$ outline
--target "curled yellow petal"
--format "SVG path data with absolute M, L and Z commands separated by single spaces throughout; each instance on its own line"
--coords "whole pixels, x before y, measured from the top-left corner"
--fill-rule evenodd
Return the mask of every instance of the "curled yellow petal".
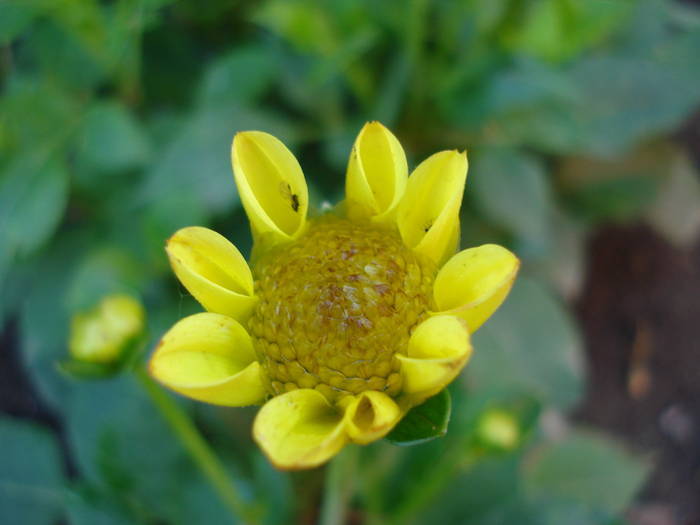
M 366 391 L 353 398 L 346 408 L 345 417 L 347 428 L 347 432 L 352 441 L 361 444 L 367 444 L 383 437 L 392 429 L 401 417 L 401 411 L 393 399 L 382 392 L 376 391 Z
M 162 384 L 184 395 L 197 400 L 225 406 L 242 406 L 261 403 L 267 395 L 250 337 L 243 326 L 232 318 L 214 313 L 201 313 L 184 318 L 177 323 L 163 336 L 150 360 L 149 369 L 152 376 Z
M 506 249 L 497 245 L 488 244 L 464 250 L 453 256 L 439 271 L 434 283 L 434 297 L 437 308 L 440 312 L 459 316 L 467 322 L 470 333 L 474 333 L 502 303 L 510 290 L 519 269 L 519 261 L 516 256 Z
M 226 315 L 242 321 L 249 316 L 256 302 L 253 292 L 253 280 L 251 272 L 244 258 L 234 245 L 218 233 L 203 227 L 187 227 L 178 231 L 167 241 L 166 248 L 173 270 L 186 289 L 209 311 Z
M 402 392 L 418 402 L 438 393 L 456 377 L 471 356 L 472 348 L 466 323 L 458 317 L 443 315 L 429 318 L 416 327 L 409 340 L 406 354 L 396 354 L 400 361 L 403 380 Z
M 398 204 L 404 194 L 408 172 L 406 157 L 403 149 L 396 137 L 383 125 L 376 121 L 366 123 L 357 137 L 351 153 L 346 176 L 346 195 L 348 216 L 352 219 L 371 218 L 377 222 L 391 220 Z
M 405 194 L 398 208 L 397 221 L 400 233 L 407 246 L 435 261 L 438 265 L 451 255 L 454 243 L 456 224 L 459 220 L 459 213 L 466 180 L 468 165 L 466 152 L 444 151 L 433 155 L 421 163 L 409 177 Z
M 304 228 L 308 206 L 308 190 L 301 167 L 294 156 L 281 141 L 269 134 L 258 131 L 248 131 L 235 134 L 232 146 L 232 161 L 234 176 L 241 200 L 249 219 L 257 241 L 263 239 L 270 244 L 291 240 L 300 234 Z
M 253 428 L 253 434 L 256 441 L 273 464 L 279 468 L 291 470 L 295 469 L 312 468 L 325 462 L 335 455 L 348 442 L 343 415 L 332 406 L 319 391 L 311 389 L 296 389 L 271 399 L 261 408 L 256 417 Z

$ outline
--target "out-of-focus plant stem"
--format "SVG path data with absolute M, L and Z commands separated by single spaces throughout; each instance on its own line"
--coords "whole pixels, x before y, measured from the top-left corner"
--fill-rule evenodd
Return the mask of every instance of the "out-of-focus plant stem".
M 257 525 L 261 522 L 257 511 L 242 499 L 223 466 L 209 445 L 202 436 L 188 415 L 170 397 L 165 391 L 150 378 L 145 370 L 138 368 L 134 372 L 155 406 L 166 420 L 196 464 L 236 519 L 248 525 Z
M 348 446 L 337 456 L 332 461 L 327 468 L 324 489 L 324 496 L 321 510 L 320 525 L 343 525 L 346 521 L 346 517 L 348 504 L 352 497 L 354 488 L 353 483 L 354 473 L 358 458 L 357 446 Z

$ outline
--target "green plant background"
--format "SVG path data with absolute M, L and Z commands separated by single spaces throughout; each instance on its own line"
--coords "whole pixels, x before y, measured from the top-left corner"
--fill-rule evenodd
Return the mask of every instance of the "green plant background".
M 264 509 L 264 523 L 344 523 L 322 488 L 324 476 L 351 523 L 618 524 L 653 463 L 597 431 L 572 424 L 567 416 L 584 394 L 586 376 L 580 335 L 566 304 L 582 287 L 585 236 L 596 224 L 644 220 L 673 243 L 686 244 L 698 230 L 699 180 L 685 154 L 669 137 L 700 103 L 700 12 L 685 4 L 659 0 L 496 0 L 334 1 L 2 0 L 0 12 L 0 324 L 16 323 L 22 364 L 42 400 L 60 420 L 62 442 L 55 431 L 14 417 L 0 416 L 0 513 L 5 523 L 81 525 L 235 523 L 133 377 L 127 374 L 106 380 L 78 381 L 60 373 L 55 364 L 65 357 L 69 318 L 110 292 L 138 293 L 147 308 L 150 346 L 173 322 L 199 308 L 170 274 L 163 248 L 165 239 L 183 225 L 207 225 L 224 233 L 248 254 L 251 236 L 231 176 L 229 146 L 235 131 L 259 128 L 281 137 L 301 160 L 315 205 L 341 199 L 345 167 L 353 139 L 365 120 L 380 120 L 398 134 L 413 165 L 438 149 L 469 148 L 471 167 L 462 215 L 462 247 L 496 241 L 513 249 L 525 263 L 506 305 L 474 338 L 476 353 L 465 374 L 452 386 L 453 416 L 446 437 L 408 448 L 382 442 L 355 450 L 325 471 L 291 474 L 274 471 L 249 438 L 253 409 L 223 410 L 178 399 L 217 451 L 243 497 Z M 479 437 L 479 419 L 494 409 L 508 411 L 519 423 L 522 441 L 510 452 L 483 445 Z

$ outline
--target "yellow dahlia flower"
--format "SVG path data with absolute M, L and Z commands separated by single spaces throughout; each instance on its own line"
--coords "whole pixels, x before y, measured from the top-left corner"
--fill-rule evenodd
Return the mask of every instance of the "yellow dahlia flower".
M 302 170 L 292 153 L 276 138 L 260 131 L 238 132 L 231 147 L 235 182 L 252 227 L 254 245 L 251 269 L 235 246 L 217 232 L 197 226 L 176 231 L 165 247 L 176 276 L 207 311 L 181 320 L 163 336 L 150 361 L 150 372 L 161 383 L 182 394 L 201 401 L 226 406 L 263 405 L 254 421 L 253 436 L 275 466 L 286 469 L 312 468 L 327 461 L 349 442 L 365 444 L 384 437 L 410 409 L 444 389 L 459 373 L 471 355 L 470 335 L 499 307 L 510 289 L 520 264 L 510 251 L 495 245 L 483 245 L 456 253 L 460 238 L 459 213 L 467 172 L 467 154 L 444 150 L 424 160 L 409 177 L 405 153 L 395 136 L 378 122 L 370 122 L 361 129 L 351 153 L 346 175 L 346 200 L 324 216 L 308 218 L 308 190 Z

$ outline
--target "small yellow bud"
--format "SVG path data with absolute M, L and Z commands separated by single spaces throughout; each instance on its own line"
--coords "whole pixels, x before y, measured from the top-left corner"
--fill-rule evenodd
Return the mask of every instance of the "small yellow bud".
M 72 318 L 69 345 L 71 357 L 78 361 L 103 364 L 113 363 L 119 359 L 128 346 L 144 330 L 145 312 L 139 301 L 129 296 L 120 294 L 106 296 L 95 308 L 77 314 Z
M 514 449 L 518 446 L 520 439 L 520 431 L 518 423 L 513 415 L 505 411 L 496 409 L 493 409 L 486 412 L 480 419 L 477 429 L 477 435 L 480 441 L 486 446 L 490 448 L 502 451 L 509 451 Z

